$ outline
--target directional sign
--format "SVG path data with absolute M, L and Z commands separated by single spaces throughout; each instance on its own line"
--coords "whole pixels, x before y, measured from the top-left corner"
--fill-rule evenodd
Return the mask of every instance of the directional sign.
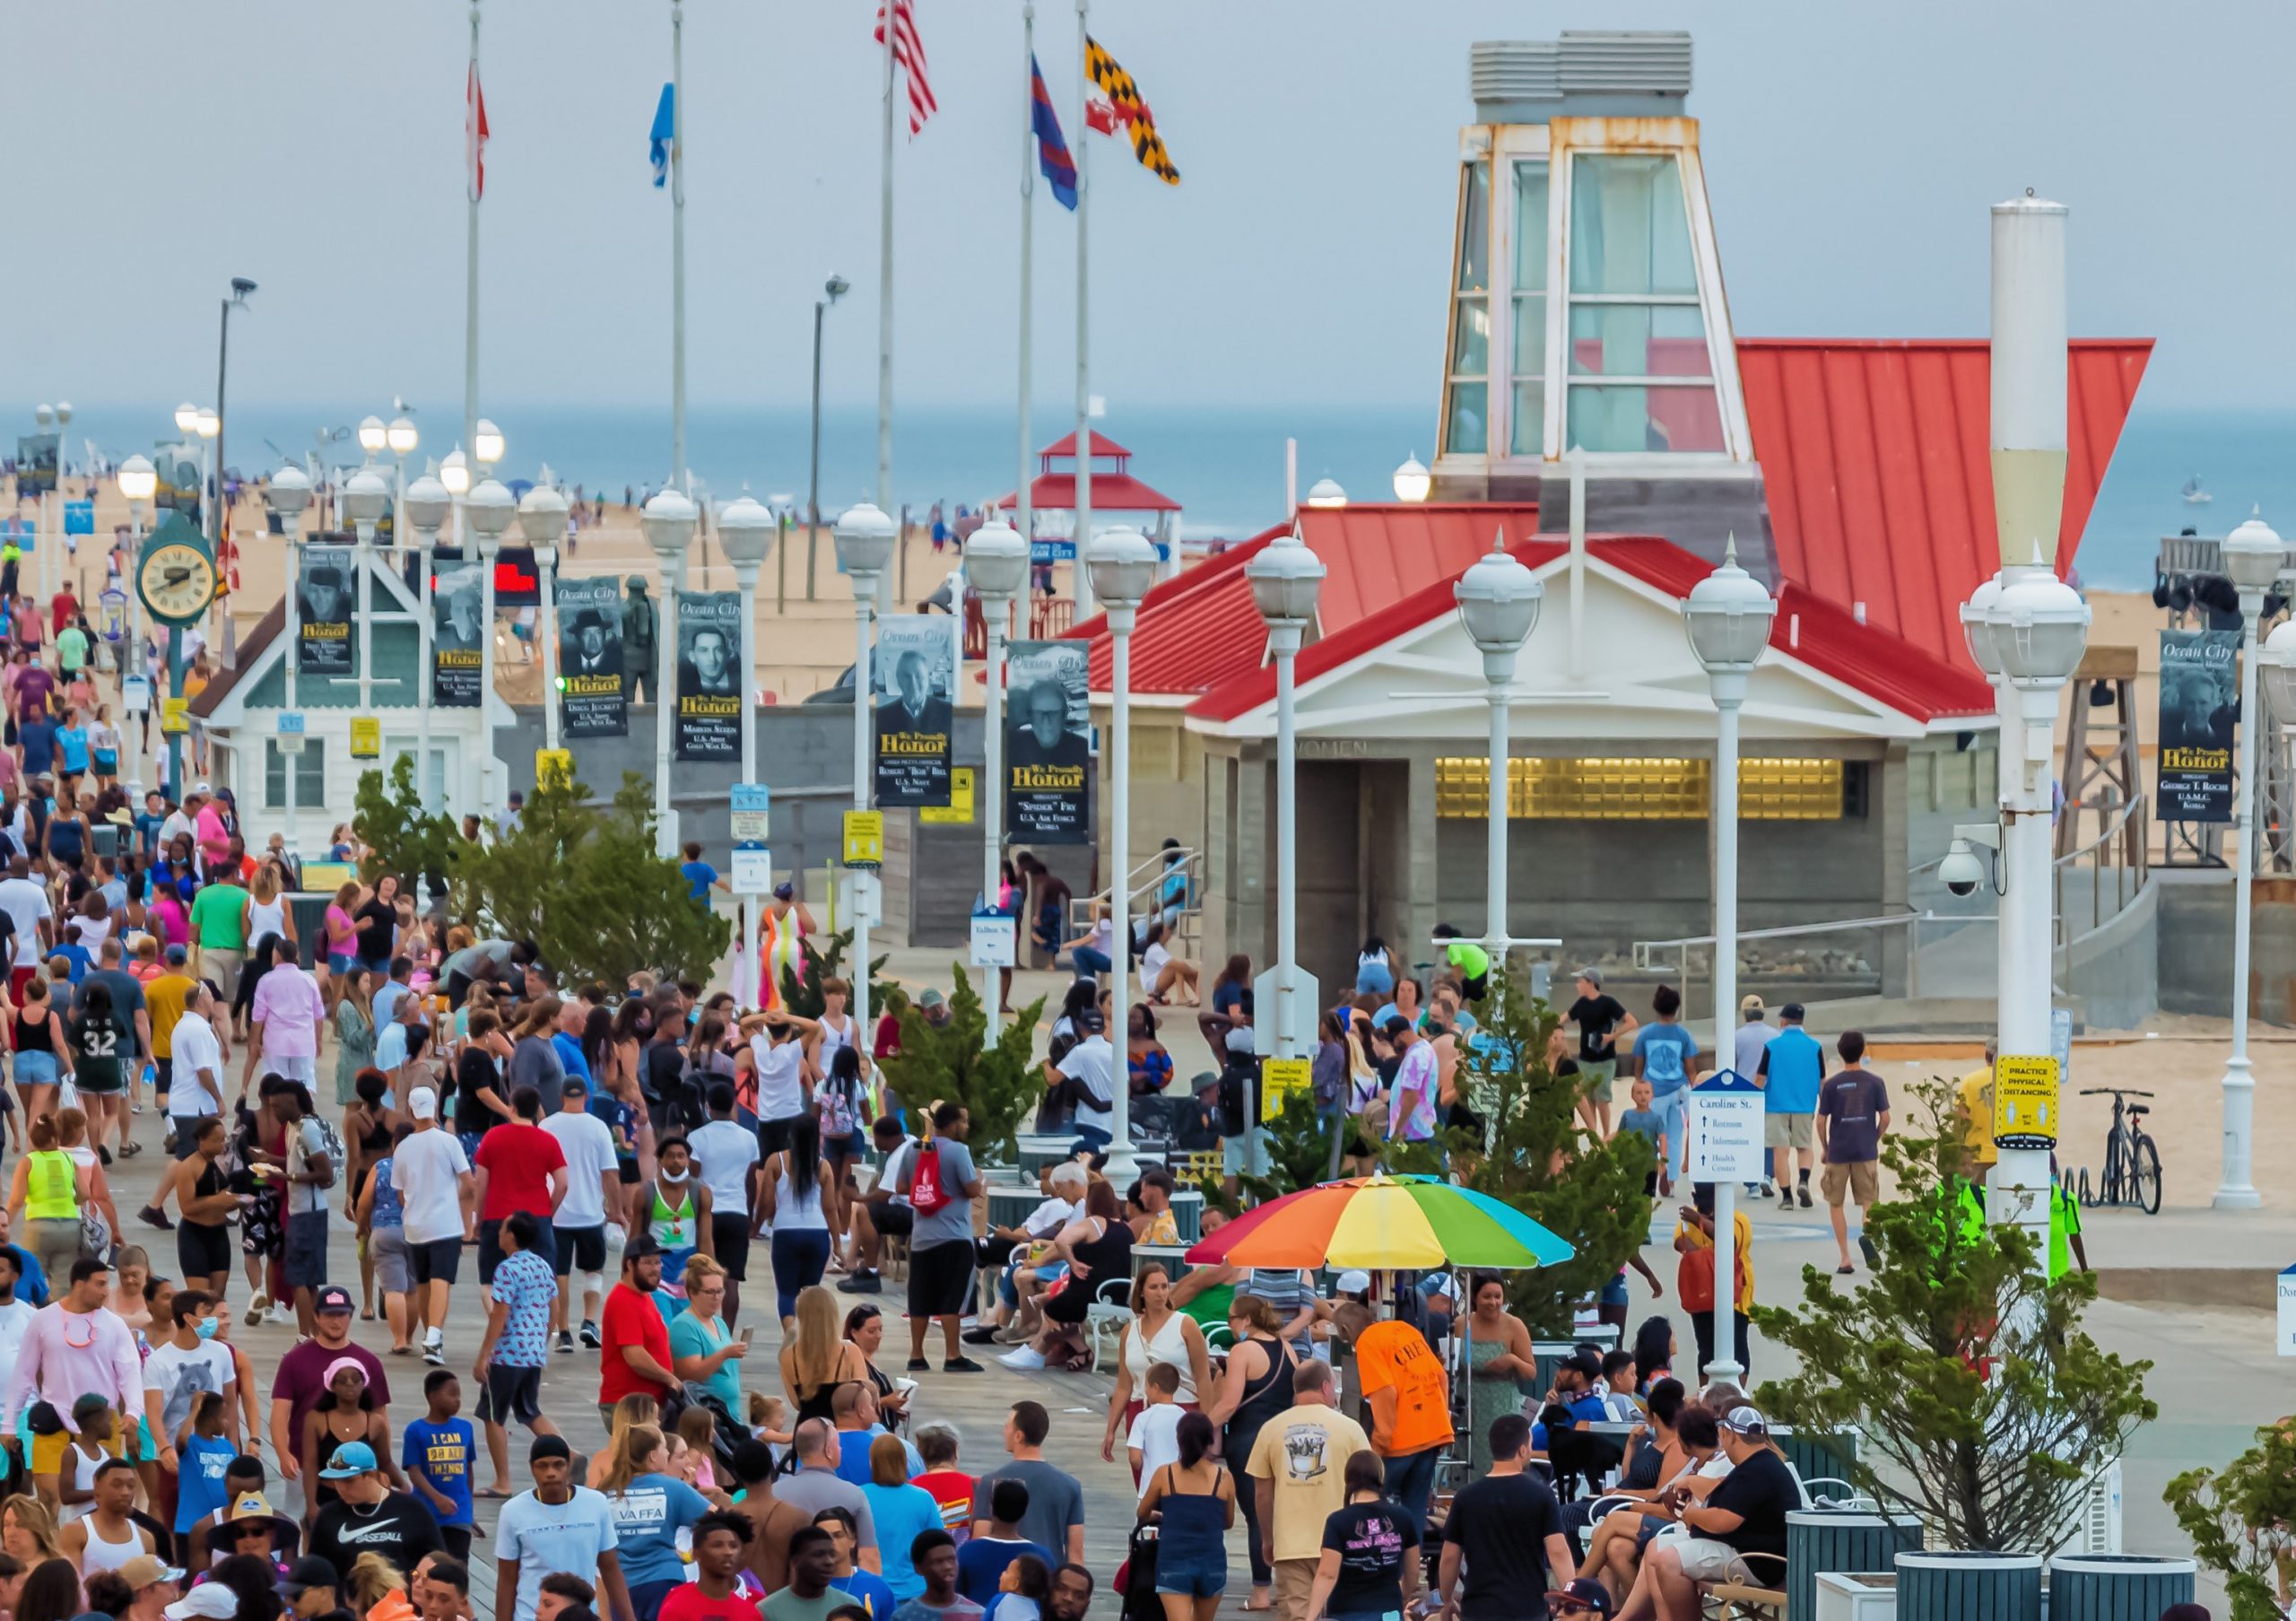
M 1009 968 L 1015 965 L 1017 948 L 1017 920 L 1010 915 L 993 911 L 975 911 L 970 917 L 970 963 L 977 967 Z
M 302 711 L 282 711 L 276 714 L 276 746 L 281 754 L 298 754 L 304 751 L 306 741 L 306 716 Z
M 736 894 L 764 895 L 772 886 L 770 851 L 768 844 L 770 817 L 770 786 L 761 783 L 736 783 L 731 789 L 729 822 L 733 846 L 729 883 Z
M 1692 1182 L 1759 1182 L 1764 1168 L 1765 1099 L 1762 1091 L 1732 1070 L 1724 1070 L 1689 1090 L 1685 1102 L 1689 1173 Z
M 2296 1265 L 2278 1274 L 2276 1281 L 2277 1306 L 2277 1354 L 2283 1357 L 2296 1356 Z
M 94 535 L 94 502 L 91 500 L 64 501 L 64 534 L 68 535 Z

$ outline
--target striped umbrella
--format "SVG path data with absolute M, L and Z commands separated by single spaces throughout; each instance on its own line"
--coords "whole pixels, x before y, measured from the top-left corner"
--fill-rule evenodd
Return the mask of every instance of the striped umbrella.
M 1434 1268 L 1447 1267 L 1530 1269 L 1571 1259 L 1573 1247 L 1521 1213 L 1486 1195 L 1430 1176 L 1376 1176 L 1326 1182 L 1267 1202 L 1241 1216 L 1187 1251 L 1190 1263 L 1273 1268 Z

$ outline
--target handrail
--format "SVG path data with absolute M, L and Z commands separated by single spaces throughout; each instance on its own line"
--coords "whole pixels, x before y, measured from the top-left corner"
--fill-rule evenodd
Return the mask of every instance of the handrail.
M 1736 937 L 1739 942 L 1843 931 L 1854 928 L 1918 926 L 1920 922 L 1940 920 L 1936 912 L 1911 911 L 1739 931 Z M 1638 941 L 1632 944 L 1634 966 L 1640 971 L 1666 965 L 1651 960 L 1652 953 L 1672 949 L 1679 951 L 1696 946 L 1714 946 L 1718 937 L 1709 934 L 1673 939 Z M 1970 920 L 1956 917 L 1947 920 L 1959 921 Z
M 1157 897 L 1174 872 L 1181 873 L 1186 882 L 1186 898 L 1174 934 L 1184 942 L 1195 940 L 1194 921 L 1200 916 L 1203 850 L 1191 847 L 1181 846 L 1161 850 L 1144 858 L 1127 875 L 1127 916 L 1133 922 L 1163 910 Z M 1080 930 L 1088 929 L 1097 916 L 1108 904 L 1110 891 L 1106 886 L 1087 895 L 1071 897 L 1069 923 Z
M 2148 797 L 2141 793 L 2131 797 L 2091 840 L 2054 859 L 2052 872 L 2053 900 L 2057 946 L 2066 947 L 2074 937 L 2066 913 L 2065 889 L 2067 873 L 2084 861 L 2090 872 L 2090 933 L 2121 914 L 2149 882 L 2149 853 L 2143 818 Z M 2102 875 L 2109 868 L 2114 875 L 2115 905 L 2109 913 L 2104 908 Z M 2110 859 L 2109 848 L 2114 840 L 2121 841 L 2122 859 Z

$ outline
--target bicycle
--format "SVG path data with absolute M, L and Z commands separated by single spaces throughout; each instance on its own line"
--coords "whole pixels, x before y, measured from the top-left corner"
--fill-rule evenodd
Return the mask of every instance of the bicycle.
M 2089 1207 L 2134 1206 L 2149 1215 L 2159 1213 L 2162 1194 L 2161 1163 L 2155 1142 L 2144 1129 L 2142 1120 L 2151 1111 L 2146 1104 L 2127 1103 L 2128 1097 L 2153 1097 L 2150 1091 L 2103 1087 L 2083 1089 L 2080 1096 L 2111 1094 L 2114 1098 L 2112 1122 L 2107 1139 L 2101 1182 L 2093 1196 L 2087 1166 L 2080 1169 L 2075 1195 L 2081 1204 Z

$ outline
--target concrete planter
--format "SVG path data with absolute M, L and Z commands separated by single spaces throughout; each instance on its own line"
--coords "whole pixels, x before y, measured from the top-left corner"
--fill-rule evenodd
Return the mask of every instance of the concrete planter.
M 2043 1562 L 2040 1556 L 1972 1551 L 1908 1551 L 1896 1555 L 1898 1621 L 2041 1621 Z
M 2127 1555 L 2064 1555 L 2049 1562 L 2049 1609 L 2053 1621 L 2155 1621 L 2168 1607 L 2194 1599 L 2197 1564 L 2190 1558 Z
M 1836 1511 L 1814 1510 L 1794 1511 L 1787 1516 L 1788 1621 L 1808 1621 L 1815 1613 L 1818 1578 L 1824 1573 L 1889 1571 L 1898 1553 L 1919 1550 L 1923 1536 L 1918 1517 L 1865 1510 Z

